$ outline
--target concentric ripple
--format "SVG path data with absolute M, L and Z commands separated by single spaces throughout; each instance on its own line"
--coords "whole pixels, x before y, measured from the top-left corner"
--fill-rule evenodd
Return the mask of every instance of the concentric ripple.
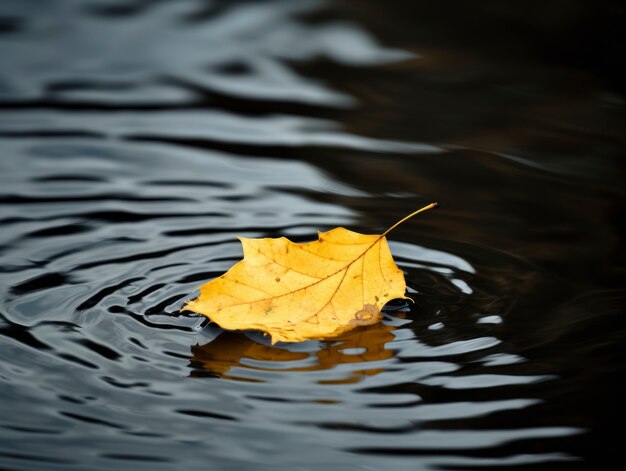
M 4 228 L 3 285 L 8 287 L 3 299 L 2 354 L 4 461 L 35 469 L 66 469 L 86 463 L 105 470 L 114 461 L 166 468 L 173 464 L 194 470 L 208 460 L 218 461 L 222 470 L 253 466 L 270 454 L 286 467 L 306 460 L 354 469 L 366 463 L 411 470 L 418 455 L 420 465 L 488 464 L 503 454 L 513 464 L 572 459 L 566 452 L 531 452 L 536 443 L 580 433 L 578 427 L 532 422 L 502 429 L 503 425 L 543 406 L 542 391 L 556 377 L 543 367 L 531 363 L 499 337 L 511 297 L 499 299 L 510 286 L 499 286 L 487 269 L 480 272 L 464 257 L 407 242 L 391 241 L 391 248 L 406 276 L 415 304 L 390 305 L 382 324 L 353 331 L 334 341 L 271 345 L 261 334 L 224 333 L 201 317 L 181 316 L 177 310 L 201 283 L 221 273 L 242 256 L 236 235 L 251 237 L 285 234 L 296 240 L 311 239 L 317 229 L 356 224 L 356 215 L 341 206 L 295 195 L 290 182 L 305 182 L 308 191 L 345 198 L 360 198 L 352 189 L 330 179 L 308 164 L 294 161 L 241 157 L 158 144 L 80 140 L 57 142 L 14 139 L 6 146 L 21 162 L 3 186 Z M 529 267 L 507 258 L 499 261 L 513 278 L 527 276 Z M 509 443 L 528 443 L 508 452 Z M 155 444 L 167 441 L 167 450 Z

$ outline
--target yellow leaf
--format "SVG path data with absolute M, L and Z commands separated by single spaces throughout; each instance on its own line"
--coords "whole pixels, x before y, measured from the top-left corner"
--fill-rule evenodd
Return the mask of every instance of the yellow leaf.
M 404 218 L 381 235 L 364 235 L 340 227 L 326 232 L 320 232 L 316 241 L 298 244 L 283 237 L 258 239 L 240 238 L 245 257 L 224 274 L 200 287 L 200 297 L 188 302 L 184 308 L 206 316 L 223 328 L 229 330 L 261 330 L 272 336 L 272 343 L 279 341 L 295 342 L 310 339 L 324 339 L 333 338 L 358 326 L 376 324 L 381 318 L 380 310 L 390 300 L 404 297 L 406 286 L 403 274 L 394 262 L 385 237 L 395 227 L 416 214 L 438 206 L 435 202 Z

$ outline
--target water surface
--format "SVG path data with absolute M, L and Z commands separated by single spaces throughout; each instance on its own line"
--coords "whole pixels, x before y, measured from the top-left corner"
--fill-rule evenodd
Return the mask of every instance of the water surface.
M 0 6 L 0 327 L 0 467 L 13 470 L 130 469 L 170 470 L 559 469 L 590 469 L 619 455 L 619 414 L 624 396 L 623 181 L 623 89 L 610 50 L 620 16 L 604 1 L 591 16 L 581 1 L 565 10 L 542 6 L 543 24 L 514 2 L 502 9 L 492 6 L 443 8 L 414 2 L 335 1 L 123 2 L 7 1 Z M 381 324 L 353 331 L 335 340 L 272 345 L 260 333 L 227 333 L 202 318 L 178 311 L 199 285 L 225 271 L 243 255 L 236 236 L 312 240 L 319 231 L 339 226 L 376 234 L 403 216 L 436 199 L 443 208 L 402 225 L 390 235 L 390 246 L 416 303 L 391 303 Z M 561 40 L 582 25 L 591 46 L 606 39 L 605 54 L 578 55 L 579 40 Z

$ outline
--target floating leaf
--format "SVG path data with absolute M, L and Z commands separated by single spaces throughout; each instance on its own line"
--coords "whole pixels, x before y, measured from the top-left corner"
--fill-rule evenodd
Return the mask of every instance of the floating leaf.
M 233 330 L 257 329 L 271 334 L 272 342 L 283 341 L 293 342 L 311 339 L 324 339 L 333 338 L 358 326 L 376 324 L 381 318 L 380 310 L 390 299 L 405 298 L 406 285 L 402 271 L 396 266 L 386 240 L 386 235 L 394 228 L 414 215 L 438 206 L 433 203 L 407 216 L 380 235 L 366 235 L 341 228 L 319 233 L 316 241 L 297 244 L 285 238 L 240 239 L 245 257 L 224 274 L 200 287 L 200 297 L 188 302 L 184 308 L 206 316 L 225 329 Z

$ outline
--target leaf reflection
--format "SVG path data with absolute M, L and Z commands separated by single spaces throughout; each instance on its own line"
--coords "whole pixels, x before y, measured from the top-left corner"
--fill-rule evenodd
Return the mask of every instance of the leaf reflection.
M 351 365 L 339 377 L 336 372 L 316 381 L 321 384 L 345 384 L 358 382 L 365 376 L 378 374 L 385 370 L 378 365 L 368 368 L 368 364 L 392 358 L 395 352 L 385 346 L 395 338 L 392 333 L 396 327 L 382 323 L 360 327 L 327 342 L 317 342 L 315 351 L 300 351 L 292 349 L 295 344 L 280 344 L 261 343 L 266 339 L 259 337 L 255 339 L 239 333 L 225 332 L 208 344 L 191 346 L 192 357 L 189 364 L 192 368 L 191 377 L 215 377 L 243 381 L 262 382 L 266 381 L 262 375 L 249 373 L 257 372 L 291 373 L 300 372 L 329 371 L 340 365 Z

